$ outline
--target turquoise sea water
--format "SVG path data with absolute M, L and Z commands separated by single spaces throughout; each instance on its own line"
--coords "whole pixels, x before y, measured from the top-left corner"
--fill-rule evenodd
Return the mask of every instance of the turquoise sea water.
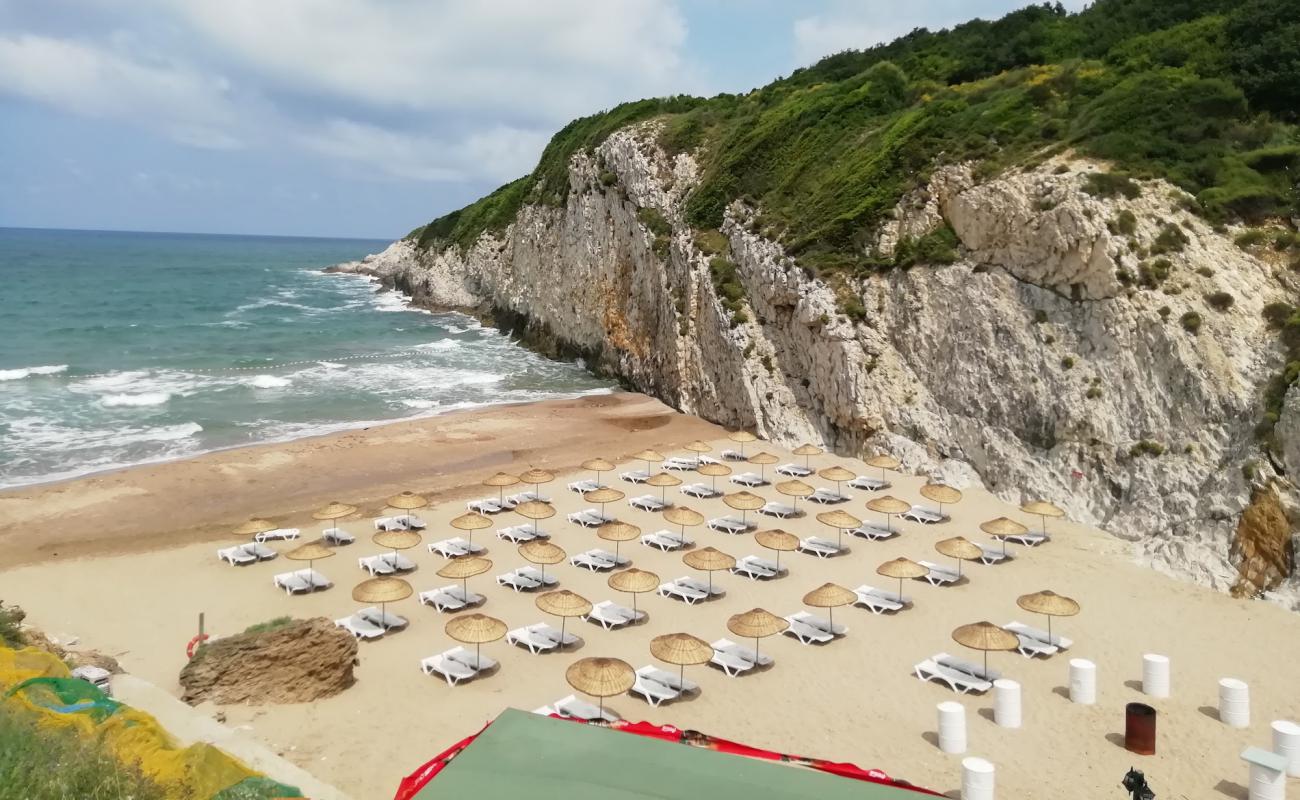
M 219 448 L 286 439 L 485 404 L 525 401 L 607 390 L 578 365 L 544 360 L 466 316 L 410 310 L 399 295 L 381 292 L 365 277 L 321 275 L 319 268 L 379 251 L 386 241 L 0 229 L 0 487 L 27 484 L 138 463 L 181 457 Z

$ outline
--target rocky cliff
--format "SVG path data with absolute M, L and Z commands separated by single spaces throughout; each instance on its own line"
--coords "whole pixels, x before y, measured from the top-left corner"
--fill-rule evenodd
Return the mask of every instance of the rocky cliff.
M 225 704 L 249 704 L 302 703 L 336 695 L 354 684 L 353 668 L 357 657 L 357 640 L 325 618 L 313 618 L 258 632 L 247 632 L 215 640 L 203 646 L 181 671 L 179 680 L 183 688 L 182 700 L 192 704 L 208 701 Z
M 1270 456 L 1256 441 L 1266 384 L 1283 368 L 1283 350 L 1265 319 L 1265 305 L 1295 300 L 1297 276 L 1235 245 L 1231 234 L 1188 212 L 1185 194 L 1161 181 L 1137 182 L 1121 192 L 1098 191 L 1089 176 L 1106 166 L 1064 154 L 1035 167 L 977 181 L 968 167 L 944 167 L 899 203 L 891 219 L 862 245 L 884 260 L 899 246 L 947 225 L 959 244 L 955 263 L 815 277 L 787 254 L 757 209 L 738 200 L 728 208 L 720 237 L 694 233 L 683 221 L 684 198 L 698 178 L 692 155 L 664 153 L 652 121 L 619 130 L 592 151 L 580 151 L 570 160 L 570 191 L 563 205 L 525 205 L 506 229 L 482 234 L 471 246 L 421 248 L 410 238 L 342 270 L 372 273 L 426 305 L 471 310 L 519 333 L 525 342 L 555 356 L 582 355 L 591 367 L 689 412 L 787 444 L 812 440 L 840 453 L 890 450 L 912 471 L 933 473 L 958 486 L 976 481 L 1008 500 L 1048 496 L 1073 516 L 1129 540 L 1153 567 L 1217 586 L 1297 605 L 1294 526 L 1300 497 L 1290 479 L 1300 467 L 1300 397 L 1291 389 L 1277 422 L 1278 455 Z

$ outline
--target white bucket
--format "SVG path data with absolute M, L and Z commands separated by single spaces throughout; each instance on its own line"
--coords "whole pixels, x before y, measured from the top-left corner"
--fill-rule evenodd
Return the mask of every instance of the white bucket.
M 1230 727 L 1239 728 L 1249 727 L 1250 717 L 1249 688 L 1245 682 L 1234 678 L 1224 678 L 1219 681 L 1219 715 L 1222 722 Z
M 939 747 L 944 753 L 957 754 L 965 752 L 967 744 L 966 731 L 965 709 L 962 704 L 952 701 L 946 701 L 938 704 L 938 725 Z
M 1250 777 L 1248 791 L 1248 800 L 1285 800 L 1287 772 L 1275 770 L 1263 765 L 1252 763 L 1250 767 Z
M 962 760 L 962 781 L 961 800 L 993 800 L 994 796 L 995 768 L 993 764 L 983 758 L 969 757 Z
M 1069 691 L 1071 701 L 1078 704 L 1090 705 L 1096 703 L 1096 665 L 1090 660 L 1079 658 L 1069 660 Z
M 1146 653 L 1143 657 L 1143 678 L 1142 685 L 1144 694 L 1158 698 L 1166 698 L 1170 696 L 1170 664 L 1167 656 Z
M 1287 774 L 1292 777 L 1300 777 L 1300 725 L 1294 722 L 1285 720 L 1279 720 L 1272 723 L 1273 752 L 1288 760 Z
M 994 720 L 997 725 L 1007 728 L 1020 728 L 1022 720 L 1021 705 L 1021 687 L 1018 682 L 1007 679 L 998 679 L 993 682 L 994 690 Z

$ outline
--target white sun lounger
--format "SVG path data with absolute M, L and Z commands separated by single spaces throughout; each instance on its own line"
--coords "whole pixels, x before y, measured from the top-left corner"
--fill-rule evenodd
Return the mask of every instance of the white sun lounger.
M 405 521 L 401 518 L 397 517 L 382 517 L 374 519 L 373 524 L 376 531 L 387 531 L 408 530 L 409 528 Z
M 787 617 L 787 621 L 794 619 L 803 624 L 833 636 L 841 636 L 847 634 L 849 628 L 842 624 L 834 624 L 828 619 L 819 616 L 807 611 L 800 611 Z
M 499 664 L 496 660 L 484 655 L 478 655 L 464 647 L 458 646 L 447 651 L 443 655 L 473 669 L 477 672 L 481 672 L 495 668 Z
M 953 691 L 963 694 L 972 692 L 981 693 L 986 692 L 992 688 L 992 682 L 963 671 L 939 663 L 941 659 L 950 658 L 945 652 L 914 665 L 914 675 L 924 681 L 934 680 L 944 683 Z
M 754 650 L 739 645 L 727 638 L 722 638 L 710 644 L 715 652 L 710 662 L 721 667 L 728 676 L 735 677 L 758 666 L 766 666 L 774 663 L 770 656 L 755 654 Z
M 369 607 L 359 611 L 354 615 L 363 619 L 388 631 L 403 629 L 410 623 L 407 619 L 398 615 L 381 611 L 381 608 Z
M 994 535 L 993 538 L 1007 541 L 1029 547 L 1033 547 L 1050 541 L 1051 537 L 1047 534 L 1032 532 L 1027 532 L 1023 534 L 1009 535 Z
M 736 565 L 731 569 L 732 573 L 750 578 L 752 580 L 777 578 L 781 571 L 774 562 L 752 555 L 748 555 L 736 561 Z
M 700 461 L 696 458 L 682 457 L 675 456 L 667 459 L 663 464 L 665 469 L 677 471 L 689 471 L 697 469 L 700 465 Z
M 254 540 L 259 543 L 275 540 L 297 540 L 300 536 L 300 529 L 296 528 L 280 528 L 260 533 L 255 535 Z
M 643 495 L 629 499 L 629 505 L 635 508 L 649 512 L 659 512 L 672 505 L 671 501 L 665 501 L 652 495 Z
M 626 482 L 636 484 L 642 484 L 646 482 L 650 476 L 648 472 L 640 470 L 632 470 L 620 473 L 620 478 Z
M 644 544 L 666 552 L 679 549 L 693 544 L 693 542 L 679 534 L 664 530 L 642 535 L 639 540 Z
M 820 558 L 825 558 L 837 555 L 842 552 L 842 548 L 836 542 L 816 536 L 812 536 L 800 540 L 799 551 L 808 554 L 814 555 Z
M 792 636 L 805 645 L 830 643 L 834 639 L 833 635 L 816 627 L 809 625 L 797 618 L 797 615 L 791 615 L 784 618 L 790 624 L 782 633 Z
M 276 551 L 257 542 L 252 542 L 221 549 L 216 552 L 220 560 L 227 561 L 233 565 L 251 563 L 256 561 L 273 559 L 278 555 Z
M 361 569 L 368 572 L 371 576 L 384 575 L 390 575 L 396 571 L 395 566 L 388 560 L 384 558 L 384 554 L 380 554 L 364 557 L 358 557 L 358 564 Z
M 446 613 L 461 610 L 469 605 L 464 600 L 446 591 L 447 587 L 443 587 L 439 589 L 425 591 L 418 594 L 419 603 L 433 607 L 440 612 Z
M 309 569 L 295 571 L 274 575 L 273 582 L 276 587 L 285 589 L 288 594 L 292 594 L 300 592 L 309 592 L 319 588 L 327 588 L 333 584 L 321 574 Z
M 536 528 L 530 524 L 521 524 L 497 530 L 497 538 L 517 544 L 537 539 L 549 538 L 549 534 L 544 529 Z
M 593 549 L 573 555 L 569 560 L 572 565 L 584 568 L 594 572 L 613 569 L 622 563 L 626 563 L 628 559 L 622 558 L 616 559 L 612 553 L 599 549 Z
M 335 620 L 335 625 L 346 630 L 356 638 L 369 640 L 383 636 L 385 632 L 384 628 L 358 615 L 358 614 Z
M 514 509 L 517 505 L 527 502 L 539 502 L 549 504 L 553 501 L 551 498 L 532 491 L 524 491 L 505 497 L 504 508 Z
M 864 475 L 860 475 L 848 482 L 849 487 L 870 491 L 878 491 L 887 488 L 891 485 L 888 481 L 873 477 Z
M 854 590 L 857 597 L 854 605 L 866 608 L 875 614 L 900 611 L 911 602 L 910 598 L 900 595 L 896 592 L 891 592 L 875 588 L 865 584 Z
M 818 488 L 814 493 L 807 498 L 809 501 L 818 503 L 824 505 L 836 504 L 846 502 L 852 498 L 848 495 L 841 494 L 826 488 Z
M 988 565 L 998 564 L 1015 558 L 1012 552 L 1004 552 L 1002 547 L 991 547 L 978 543 L 974 543 L 980 548 L 982 555 L 980 559 L 981 563 Z
M 733 535 L 738 535 L 743 534 L 756 527 L 756 524 L 744 522 L 731 516 L 724 516 L 717 518 L 708 520 L 707 527 L 716 531 Z
M 647 665 L 637 670 L 637 675 L 681 694 L 695 693 L 700 690 L 700 685 L 689 679 L 684 679 L 677 673 L 661 669 L 652 665 Z
M 793 506 L 775 501 L 769 501 L 765 505 L 758 509 L 758 512 L 768 516 L 774 516 L 782 519 L 786 519 L 799 516 L 801 512 Z
M 906 519 L 925 524 L 934 524 L 944 522 L 949 518 L 946 515 L 942 514 L 936 509 L 920 505 L 913 505 L 908 511 L 904 512 L 901 516 Z
M 883 523 L 871 521 L 866 521 L 858 528 L 851 530 L 849 534 L 872 541 L 881 541 L 891 538 L 900 534 L 902 532 L 897 528 Z
M 515 569 L 515 573 L 523 577 L 539 583 L 545 586 L 552 586 L 559 583 L 559 578 L 552 574 L 548 574 L 544 573 L 535 566 L 528 565 Z
M 476 553 L 480 553 L 487 549 L 483 545 L 473 544 L 461 536 L 428 544 L 428 552 L 435 552 L 448 558 L 453 558 Z
M 569 522 L 588 528 L 595 528 L 614 520 L 610 517 L 602 516 L 596 509 L 592 508 L 568 514 L 567 518 Z
M 344 529 L 340 528 L 332 528 L 323 530 L 322 539 L 328 543 L 336 545 L 347 545 L 355 542 L 355 537 Z
M 680 582 L 684 579 L 664 583 L 659 586 L 657 591 L 661 596 L 680 600 L 692 605 L 699 601 L 708 599 L 710 595 L 708 591 Z
M 466 503 L 467 510 L 483 514 L 495 514 L 500 513 L 506 508 L 498 498 L 479 498 Z
M 683 576 L 674 581 L 677 585 L 715 596 L 720 596 L 725 594 L 725 589 L 714 581 L 710 587 L 709 583 L 690 576 Z
M 747 457 L 738 451 L 731 449 L 723 449 L 720 454 L 723 460 L 730 461 L 746 461 Z
M 556 649 L 558 643 L 553 639 L 535 632 L 529 625 L 509 631 L 507 635 L 507 642 L 513 645 L 525 647 L 534 655 Z
M 607 630 L 618 628 L 630 624 L 643 616 L 644 612 L 634 612 L 630 609 L 607 600 L 598 603 L 593 606 L 592 611 L 583 617 L 586 621 L 600 625 Z
M 930 571 L 922 578 L 932 585 L 938 586 L 956 583 L 961 577 L 958 572 L 950 568 L 929 561 L 922 560 L 917 563 Z
M 959 671 L 978 679 L 991 682 L 1001 678 L 1001 672 L 994 669 L 986 669 L 980 664 L 957 658 L 946 653 L 941 653 L 931 657 L 933 661 L 941 666 Z
M 576 493 L 583 494 L 602 488 L 595 480 L 589 479 L 578 480 L 567 485 L 568 490 Z
M 758 474 L 750 472 L 746 472 L 730 476 L 729 481 L 735 484 L 752 488 L 769 484 L 767 480 Z
M 681 492 L 686 495 L 699 499 L 710 499 L 721 495 L 721 492 L 703 483 L 694 483 L 685 485 L 681 488 Z
M 516 592 L 531 591 L 539 588 L 544 584 L 540 581 L 524 575 L 517 570 L 497 575 L 496 580 L 499 585 L 511 588 Z
M 813 470 L 807 467 L 795 464 L 784 464 L 776 467 L 775 471 L 780 474 L 790 477 L 799 478 L 806 477 L 812 474 Z
M 1007 630 L 1023 638 L 1030 638 L 1044 645 L 1055 647 L 1061 650 L 1067 650 L 1073 645 L 1072 640 L 1055 634 L 1049 635 L 1047 631 L 1033 627 L 1017 621 L 1013 621 L 1003 626 Z
M 611 723 L 618 721 L 621 717 L 608 708 L 602 712 L 599 707 L 579 699 L 574 695 L 570 695 L 554 703 L 549 707 L 561 716 L 588 721 L 601 720 Z
M 422 672 L 428 675 L 438 674 L 443 676 L 449 686 L 455 686 L 463 681 L 472 679 L 477 676 L 477 671 L 469 666 L 450 657 L 449 652 L 423 659 L 420 663 Z
M 698 685 L 688 680 L 682 680 L 675 674 L 648 665 L 636 670 L 636 682 L 630 691 L 643 697 L 653 707 L 680 698 L 684 693 L 698 690 Z

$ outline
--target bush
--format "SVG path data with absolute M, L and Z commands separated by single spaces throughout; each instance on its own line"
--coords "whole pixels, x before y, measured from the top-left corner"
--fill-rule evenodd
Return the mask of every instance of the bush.
M 1181 252 L 1190 240 L 1180 227 L 1169 223 L 1164 223 L 1150 250 L 1151 255 L 1175 252 Z
M 1158 313 L 1162 320 L 1167 320 L 1172 313 L 1170 307 L 1166 305 L 1159 308 Z
M 1237 246 L 1244 249 L 1262 244 L 1268 239 L 1268 234 L 1266 230 L 1256 228 L 1252 228 L 1245 231 L 1235 237 L 1234 242 Z
M 1130 449 L 1129 453 L 1131 457 L 1137 457 L 1144 456 L 1157 457 L 1161 455 L 1165 452 L 1165 447 L 1161 444 L 1152 440 L 1142 439 L 1133 445 Z
M 613 186 L 618 180 L 617 174 L 612 171 L 606 169 L 601 171 L 599 175 L 599 181 L 601 185 L 606 187 Z
M 1211 277 L 1215 274 L 1213 270 L 1206 266 L 1201 266 L 1195 270 L 1197 274 L 1203 277 Z
M 1072 369 L 1075 365 L 1075 358 L 1068 356 L 1062 358 L 1060 363 L 1062 368 L 1066 370 Z
M 1220 312 L 1226 312 L 1234 305 L 1235 299 L 1230 293 L 1223 291 L 1218 291 L 1205 295 L 1205 300 L 1211 307 Z
M 1136 232 L 1137 218 L 1133 212 L 1127 209 L 1123 209 L 1118 214 L 1114 220 L 1112 220 L 1108 227 L 1112 234 L 1131 236 Z
M 1270 328 L 1279 330 L 1284 326 L 1288 319 L 1296 313 L 1296 308 L 1290 304 L 1283 302 L 1273 302 L 1265 305 L 1262 311 L 1262 315 L 1267 322 Z
M 917 264 L 949 264 L 955 262 L 958 257 L 956 250 L 958 242 L 955 232 L 945 224 L 918 238 L 904 237 L 896 244 L 892 265 L 896 267 L 907 268 Z
M 1086 176 L 1083 187 L 1084 191 L 1093 196 L 1104 198 L 1120 196 L 1130 199 L 1134 199 L 1140 196 L 1141 192 L 1140 186 L 1127 174 L 1119 172 L 1091 172 Z
M 1046 310 L 1039 309 L 1034 312 L 1033 319 L 1034 324 L 1042 324 L 1048 322 L 1048 316 Z
M 746 300 L 745 290 L 739 278 L 736 264 L 723 256 L 716 256 L 709 261 L 711 279 L 716 293 L 721 303 L 730 316 L 732 327 L 749 320 L 743 310 Z
M 21 610 L 14 608 L 5 608 L 0 602 L 0 645 L 13 648 L 19 648 L 25 645 L 25 639 L 21 631 L 21 621 L 23 617 Z
M 867 318 L 867 310 L 861 299 L 855 295 L 850 295 L 841 301 L 839 310 L 853 323 L 861 323 Z
M 1103 396 L 1103 390 L 1098 386 L 1095 385 L 1090 387 L 1085 394 L 1086 399 L 1097 399 Z
M 716 229 L 701 230 L 695 234 L 694 241 L 698 249 L 706 255 L 716 255 L 724 253 L 729 249 L 730 243 L 726 236 Z
M 1190 311 L 1183 314 L 1180 318 L 1180 322 L 1185 330 L 1193 334 L 1198 333 L 1202 323 L 1202 318 L 1197 312 Z
M 671 235 L 672 231 L 671 225 L 664 215 L 656 208 L 647 207 L 637 210 L 637 220 L 656 236 L 664 236 Z
M 252 625 L 245 629 L 244 633 L 249 634 L 256 634 L 269 632 L 283 628 L 293 624 L 296 620 L 289 616 L 280 616 L 264 622 Z

